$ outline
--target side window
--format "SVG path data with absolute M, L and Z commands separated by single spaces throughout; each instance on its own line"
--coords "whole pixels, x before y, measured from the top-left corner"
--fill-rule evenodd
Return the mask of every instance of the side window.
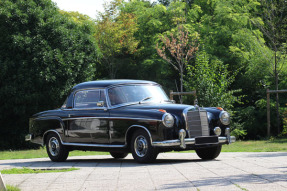
M 66 109 L 67 108 L 66 104 L 67 105 L 68 96 L 65 101 L 61 107 L 61 109 Z
M 74 101 L 74 108 L 94 108 L 98 107 L 97 104 L 100 101 L 104 101 L 105 103 L 105 98 L 104 91 L 102 90 L 81 90 L 83 91 L 79 91 L 75 94 Z

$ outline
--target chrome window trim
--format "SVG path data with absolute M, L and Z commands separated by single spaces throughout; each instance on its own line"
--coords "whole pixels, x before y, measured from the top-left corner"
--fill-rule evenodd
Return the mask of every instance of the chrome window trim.
M 114 109 L 130 105 L 134 105 L 140 103 L 138 102 L 131 102 L 120 104 L 118 104 L 114 106 L 112 106 L 108 95 L 108 90 L 115 87 L 127 86 L 134 85 L 149 85 L 156 86 L 160 87 L 163 91 L 164 93 L 167 97 L 169 100 L 169 98 L 164 90 L 163 90 L 161 85 L 154 83 L 130 83 L 126 84 L 120 84 L 108 86 L 105 90 L 108 109 Z M 152 103 L 159 103 L 157 102 L 149 102 Z
M 77 111 L 90 110 L 107 110 L 107 107 L 93 107 L 89 108 L 77 108 L 69 109 L 72 111 Z
M 111 88 L 120 86 L 133 85 L 154 85 L 161 86 L 161 85 L 154 82 L 149 82 L 151 83 L 147 82 L 140 83 L 134 82 L 135 83 L 131 82 L 129 83 L 115 84 L 111 85 L 106 87 L 106 89 L 110 89 Z
M 72 108 L 70 109 L 62 109 L 65 110 L 96 110 L 94 109 L 103 110 L 107 110 L 108 106 L 107 101 L 106 88 L 86 88 L 84 89 L 80 89 L 73 92 L 72 103 Z M 105 99 L 107 106 L 105 107 L 100 107 L 84 108 L 75 108 L 75 97 L 76 93 L 77 93 L 81 91 L 88 91 L 90 90 L 99 90 L 99 91 L 103 90 L 105 94 Z

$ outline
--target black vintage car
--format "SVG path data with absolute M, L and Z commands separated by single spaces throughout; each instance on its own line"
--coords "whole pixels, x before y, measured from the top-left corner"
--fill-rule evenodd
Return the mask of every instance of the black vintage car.
M 205 160 L 214 159 L 220 154 L 222 145 L 231 143 L 235 141 L 235 137 L 230 136 L 230 117 L 228 113 L 220 108 L 202 108 L 197 106 L 177 104 L 170 100 L 162 89 L 160 85 L 152 81 L 130 80 L 105 80 L 101 81 L 92 81 L 79 84 L 73 87 L 70 94 L 61 108 L 38 113 L 32 116 L 29 127 L 30 134 L 26 135 L 26 139 L 35 143 L 46 145 L 47 152 L 51 160 L 59 162 L 67 159 L 70 150 L 86 150 L 109 151 L 114 158 L 125 158 L 130 151 L 137 162 L 151 162 L 155 160 L 159 152 L 191 150 L 195 150 L 198 156 Z

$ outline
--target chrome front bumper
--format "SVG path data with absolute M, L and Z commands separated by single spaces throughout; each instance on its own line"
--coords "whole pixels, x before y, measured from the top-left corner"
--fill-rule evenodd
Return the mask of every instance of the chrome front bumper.
M 25 141 L 31 141 L 32 139 L 32 134 L 27 134 L 25 137 Z
M 186 147 L 186 145 L 196 145 L 213 144 L 228 144 L 232 143 L 236 141 L 236 139 L 234 136 L 230 136 L 229 132 L 225 134 L 227 135 L 218 137 L 218 142 L 214 142 L 210 143 L 207 142 L 203 144 L 196 144 L 196 138 L 183 138 L 186 136 L 185 131 L 181 129 L 179 132 L 179 139 L 172 140 L 160 141 L 152 142 L 152 146 L 157 147 L 175 147 L 179 146 L 180 148 L 185 149 Z

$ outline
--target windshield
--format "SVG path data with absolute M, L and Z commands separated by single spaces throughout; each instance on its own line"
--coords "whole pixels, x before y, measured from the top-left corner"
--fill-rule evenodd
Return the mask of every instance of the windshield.
M 112 106 L 122 104 L 132 103 L 139 102 L 137 103 L 150 102 L 156 102 L 169 101 L 169 99 L 165 93 L 160 86 L 150 85 L 129 85 L 125 86 L 120 86 L 108 89 L 108 93 L 109 99 Z

